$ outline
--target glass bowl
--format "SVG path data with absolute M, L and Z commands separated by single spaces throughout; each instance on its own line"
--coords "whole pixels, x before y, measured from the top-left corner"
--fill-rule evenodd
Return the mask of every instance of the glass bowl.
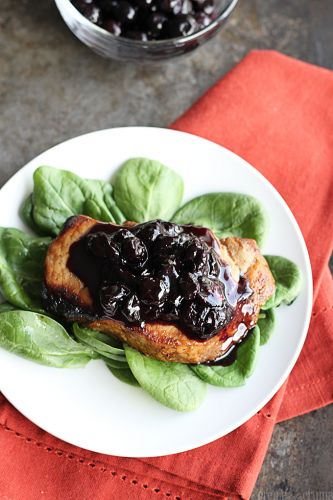
M 218 0 L 218 14 L 215 20 L 209 25 L 191 35 L 169 39 L 143 42 L 122 37 L 117 37 L 100 27 L 94 24 L 83 16 L 72 4 L 69 0 L 54 0 L 65 22 L 78 39 L 99 55 L 109 58 L 121 60 L 129 60 L 142 62 L 144 60 L 164 60 L 190 52 L 211 38 L 224 24 L 236 6 L 238 0 Z

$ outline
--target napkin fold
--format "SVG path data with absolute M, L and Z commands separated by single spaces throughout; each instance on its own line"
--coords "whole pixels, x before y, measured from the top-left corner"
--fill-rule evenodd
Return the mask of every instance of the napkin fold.
M 333 400 L 332 356 L 333 342 L 333 281 L 327 266 L 333 243 L 333 73 L 270 51 L 257 51 L 251 53 L 210 90 L 188 111 L 173 124 L 173 128 L 204 137 L 224 146 L 246 159 L 267 177 L 288 203 L 300 226 L 307 244 L 312 264 L 314 285 L 314 306 L 308 336 L 300 357 L 288 380 L 267 405 L 245 424 L 228 435 L 210 444 L 185 453 L 150 459 L 129 459 L 96 454 L 65 443 L 38 428 L 14 409 L 4 397 L 0 395 L 0 446 L 3 454 L 0 463 L 0 491 L 3 498 L 14 500 L 59 499 L 143 499 L 179 499 L 249 498 L 262 464 L 275 423 L 326 405 Z

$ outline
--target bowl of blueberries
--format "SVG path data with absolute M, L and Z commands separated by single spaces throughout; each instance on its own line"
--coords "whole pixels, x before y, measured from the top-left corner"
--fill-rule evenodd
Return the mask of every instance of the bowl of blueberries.
M 86 45 L 100 55 L 113 59 L 138 61 L 167 59 L 190 52 L 209 39 L 221 28 L 236 6 L 238 0 L 54 0 L 64 20 L 73 33 Z

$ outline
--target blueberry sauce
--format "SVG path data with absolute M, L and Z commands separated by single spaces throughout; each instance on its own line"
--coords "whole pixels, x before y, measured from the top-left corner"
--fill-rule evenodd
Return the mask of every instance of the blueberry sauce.
M 247 329 L 245 334 L 240 341 L 239 341 L 231 346 L 226 353 L 225 353 L 220 357 L 216 359 L 211 361 L 207 361 L 201 364 L 208 366 L 230 366 L 236 361 L 238 353 L 238 350 L 241 344 L 243 344 L 247 342 L 251 334 L 251 330 L 249 333 Z
M 238 283 L 232 278 L 230 267 L 221 260 L 219 243 L 210 230 L 200 227 L 181 225 L 158 220 L 128 227 L 102 223 L 98 223 L 86 234 L 71 246 L 67 266 L 87 287 L 93 299 L 95 313 L 101 318 L 113 318 L 131 325 L 142 325 L 146 322 L 170 322 L 178 324 L 188 336 L 197 340 L 207 340 L 231 323 L 237 322 L 238 328 L 233 338 L 236 343 L 247 332 L 247 325 L 243 321 L 246 316 L 250 322 L 251 314 L 246 308 L 246 301 L 252 293 L 247 280 L 241 276 Z
M 114 35 L 143 41 L 164 39 L 190 35 L 207 26 L 217 17 L 217 11 L 214 0 L 98 0 L 71 0 L 72 4 L 91 22 L 103 28 Z

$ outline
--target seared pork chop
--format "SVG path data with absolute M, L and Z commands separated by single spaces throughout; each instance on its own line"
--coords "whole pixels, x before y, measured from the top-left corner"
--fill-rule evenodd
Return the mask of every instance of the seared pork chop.
M 88 327 L 114 336 L 145 354 L 160 360 L 192 364 L 215 360 L 228 351 L 233 344 L 239 342 L 256 323 L 261 306 L 272 296 L 275 290 L 275 283 L 267 263 L 254 240 L 237 238 L 232 237 L 218 240 L 212 234 L 212 240 L 224 264 L 228 267 L 231 276 L 237 284 L 240 279 L 246 279 L 252 293 L 237 305 L 230 321 L 214 335 L 206 340 L 194 338 L 176 323 L 156 321 L 134 324 L 101 315 L 97 315 L 93 297 L 89 288 L 80 278 L 71 271 L 68 265 L 72 245 L 79 241 L 101 223 L 86 216 L 75 216 L 68 220 L 62 232 L 50 245 L 45 261 L 44 306 L 52 313 L 69 321 L 76 321 Z M 129 228 L 134 223 L 128 223 Z

